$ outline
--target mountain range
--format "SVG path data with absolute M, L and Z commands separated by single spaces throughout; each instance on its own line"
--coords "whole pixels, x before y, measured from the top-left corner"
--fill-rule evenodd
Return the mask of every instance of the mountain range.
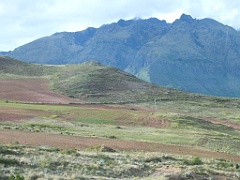
M 190 15 L 183 14 L 180 18 L 171 23 L 155 18 L 146 19 L 120 20 L 115 23 L 104 25 L 99 28 L 90 27 L 85 30 L 77 32 L 66 32 L 56 33 L 51 36 L 41 38 L 8 52 L 2 52 L 2 54 L 24 61 L 40 64 L 77 64 L 92 60 L 97 61 L 104 65 L 113 66 L 132 74 L 146 81 L 151 82 L 157 85 L 169 87 L 185 91 L 218 96 L 240 97 L 240 33 L 231 27 L 220 23 L 212 19 L 206 18 L 201 20 L 192 18 Z

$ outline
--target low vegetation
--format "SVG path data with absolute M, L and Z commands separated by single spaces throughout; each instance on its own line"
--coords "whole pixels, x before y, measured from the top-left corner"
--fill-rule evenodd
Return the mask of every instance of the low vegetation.
M 0 57 L 0 77 L 2 78 L 4 77 L 11 78 L 22 77 L 20 78 L 27 77 L 32 77 L 47 76 L 52 75 L 60 70 L 62 68 L 59 66 L 53 66 L 37 65 L 20 61 L 18 61 L 15 59 L 7 57 L 1 56 Z
M 6 163 L 0 163 L 0 179 L 39 179 L 37 178 L 45 179 L 117 179 L 156 179 L 163 178 L 172 179 L 174 176 L 182 179 L 201 179 L 227 177 L 227 178 L 232 179 L 237 178 L 240 172 L 238 164 L 223 160 L 216 160 L 200 159 L 199 157 L 181 156 L 177 156 L 158 153 L 144 152 L 120 151 L 108 152 L 100 150 L 102 146 L 89 148 L 81 151 L 74 149 L 61 149 L 44 146 L 34 147 L 26 146 L 22 146 L 14 144 L 8 145 L 1 145 L 1 149 L 8 151 L 13 151 L 17 154 L 5 155 L 1 155 L 1 159 L 5 159 Z
M 49 113 L 45 116 L 41 116 L 27 120 L 18 122 L 4 121 L 0 122 L 0 128 L 5 129 L 38 132 L 44 132 L 56 134 L 70 135 L 84 137 L 95 137 L 112 139 L 138 141 L 158 143 L 162 143 L 194 146 L 207 148 L 216 151 L 235 154 L 239 154 L 240 143 L 239 122 L 240 113 L 235 104 L 231 106 L 225 107 L 216 107 L 209 108 L 204 106 L 205 101 L 194 104 L 188 101 L 183 103 L 170 101 L 166 102 L 158 102 L 151 105 L 137 104 L 135 106 L 119 105 L 109 105 L 93 106 L 77 105 L 73 106 L 65 105 L 43 105 L 25 104 L 1 101 L 0 106 L 15 109 L 28 109 L 41 111 Z M 216 120 L 213 124 L 210 120 Z M 145 107 L 145 109 L 139 109 Z M 175 106 L 172 105 L 174 102 Z
M 220 179 L 225 176 L 229 179 L 235 179 L 240 177 L 239 165 L 240 133 L 240 100 L 214 97 L 192 94 L 166 88 L 160 88 L 137 79 L 133 76 L 110 67 L 105 67 L 93 62 L 75 66 L 71 65 L 58 67 L 50 66 L 43 70 L 42 66 L 34 65 L 18 64 L 19 66 L 30 67 L 25 71 L 14 69 L 14 60 L 8 59 L 12 63 L 13 67 L 0 70 L 4 75 L 0 78 L 19 78 L 36 76 L 49 79 L 51 88 L 74 99 L 81 98 L 82 102 L 60 102 L 56 103 L 46 102 L 23 102 L 6 99 L 0 100 L 0 127 L 2 142 L 0 149 L 0 179 L 115 179 L 156 179 L 160 177 L 168 179 Z M 57 139 L 49 147 L 45 143 L 44 139 Z M 30 134 L 38 139 L 30 143 Z M 29 138 L 20 139 L 20 135 Z M 36 66 L 31 70 L 32 66 Z
M 89 62 L 79 65 L 68 65 L 60 72 L 51 77 L 51 86 L 54 90 L 63 94 L 69 97 L 76 98 L 81 98 L 89 102 L 114 103 L 127 103 L 132 102 L 153 101 L 158 97 L 163 97 L 165 96 L 170 97 L 172 93 L 177 94 L 182 92 L 165 88 L 161 88 L 154 85 L 141 80 L 132 75 L 112 67 L 107 67 L 100 64 L 96 62 Z

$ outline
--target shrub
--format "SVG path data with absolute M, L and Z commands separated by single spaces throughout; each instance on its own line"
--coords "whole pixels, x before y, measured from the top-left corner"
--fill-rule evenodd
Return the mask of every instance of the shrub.
M 18 153 L 14 151 L 6 149 L 2 147 L 0 147 L 0 154 L 9 155 L 17 155 Z
M 23 180 L 26 179 L 22 176 L 18 174 L 15 175 L 11 174 L 8 179 L 9 180 Z
M 61 154 L 73 155 L 77 155 L 78 153 L 77 154 L 77 149 L 73 149 L 75 148 L 71 149 L 65 149 L 61 151 Z
M 117 139 L 117 137 L 115 136 L 107 136 L 107 138 L 113 139 Z
M 0 164 L 9 165 L 19 165 L 19 162 L 15 159 L 10 159 L 0 158 Z
M 154 163 L 162 162 L 162 158 L 160 157 L 153 157 L 151 158 L 145 159 L 144 162 L 149 163 L 153 162 Z
M 183 164 L 188 165 L 201 165 L 203 163 L 201 159 L 199 157 L 195 157 L 191 160 L 185 160 L 184 159 Z
M 201 165 L 203 163 L 201 159 L 198 157 L 193 158 L 190 162 L 190 165 Z

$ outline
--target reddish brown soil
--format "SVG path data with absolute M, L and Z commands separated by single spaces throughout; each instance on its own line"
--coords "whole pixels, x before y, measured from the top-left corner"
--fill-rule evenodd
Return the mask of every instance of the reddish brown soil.
M 139 142 L 133 141 L 128 141 L 112 139 L 105 139 L 95 138 L 81 137 L 61 135 L 56 134 L 42 133 L 26 132 L 10 130 L 0 130 L 0 142 L 7 144 L 11 142 L 15 142 L 17 141 L 21 144 L 31 145 L 38 146 L 46 146 L 62 148 L 71 148 L 84 149 L 88 147 L 99 145 L 104 145 L 112 148 L 118 150 L 140 150 L 154 152 L 160 152 L 170 154 L 189 155 L 202 157 L 209 158 L 215 158 L 231 160 L 235 162 L 240 162 L 240 156 L 222 153 L 220 152 L 215 152 L 204 149 L 194 148 L 195 147 L 182 146 L 165 144 L 157 143 Z
M 36 110 L 22 109 L 3 107 L 1 107 L 0 110 L 0 121 L 13 121 L 20 120 L 24 119 L 25 120 L 40 116 L 44 116 L 51 115 L 47 112 L 45 111 Z
M 149 117 L 148 122 L 145 124 L 143 125 L 149 127 L 162 128 L 166 128 L 170 126 L 170 121 L 166 119 L 161 119 L 154 117 Z
M 69 98 L 57 93 L 53 92 L 49 87 L 49 82 L 47 79 L 41 78 L 24 78 L 22 79 L 0 79 L 0 99 L 9 100 L 21 101 L 36 102 L 60 102 L 64 103 L 68 102 L 72 102 L 81 101 L 75 99 Z
M 227 120 L 222 120 L 210 118 L 204 118 L 203 120 L 210 122 L 214 124 L 219 124 L 226 125 L 224 126 L 230 127 L 234 129 L 240 130 L 240 122 L 238 122 Z

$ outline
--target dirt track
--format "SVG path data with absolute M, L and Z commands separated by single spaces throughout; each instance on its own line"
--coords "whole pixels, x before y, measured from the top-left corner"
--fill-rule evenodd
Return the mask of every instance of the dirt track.
M 71 136 L 43 133 L 26 132 L 9 130 L 0 130 L 0 142 L 7 144 L 11 142 L 15 142 L 17 141 L 21 144 L 31 145 L 36 146 L 48 146 L 62 148 L 70 148 L 85 149 L 85 148 L 97 145 L 104 145 L 119 150 L 139 150 L 155 152 L 160 152 L 170 154 L 189 155 L 202 157 L 209 158 L 214 158 L 231 160 L 236 162 L 240 162 L 240 156 L 227 154 L 219 152 L 215 152 L 203 149 L 193 148 L 195 147 L 182 146 L 165 144 L 144 142 L 128 141 L 112 139 L 108 139 L 92 138 Z
M 69 102 L 79 102 L 80 100 L 69 98 L 57 93 L 53 92 L 49 87 L 49 82 L 47 79 L 41 78 L 25 78 L 21 79 L 0 79 L 0 99 L 9 100 L 23 101 L 34 102 L 60 102 L 64 103 Z

